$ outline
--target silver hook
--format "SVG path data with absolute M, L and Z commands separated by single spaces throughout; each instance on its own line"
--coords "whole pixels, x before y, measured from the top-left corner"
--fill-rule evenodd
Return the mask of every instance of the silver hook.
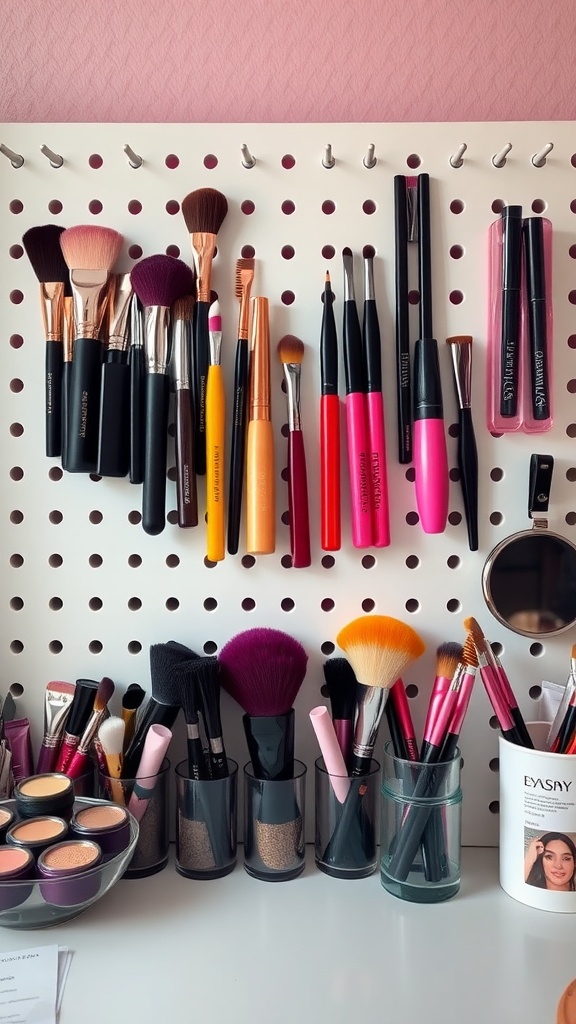
M 9 159 L 11 163 L 14 168 L 18 168 L 22 167 L 25 161 L 22 155 L 18 154 L 2 143 L 0 143 L 0 152 Z
M 241 145 L 242 161 L 242 165 L 247 169 L 253 168 L 256 164 L 256 159 L 251 153 L 246 144 L 245 143 Z
M 492 160 L 492 164 L 497 168 L 501 168 L 505 166 L 507 156 L 512 148 L 512 143 L 507 143 L 497 154 L 493 155 Z
M 124 153 L 128 156 L 130 166 L 135 169 L 140 168 L 143 164 L 143 159 L 140 155 L 136 154 L 132 148 L 127 144 L 123 148 Z
M 457 169 L 463 166 L 464 162 L 463 156 L 467 149 L 468 148 L 466 143 L 462 143 L 458 148 L 456 152 L 451 156 L 449 162 L 451 167 Z
M 375 167 L 377 163 L 377 160 L 375 156 L 375 146 L 371 143 L 368 147 L 367 152 L 363 160 L 363 164 L 367 169 L 371 169 Z
M 330 169 L 334 167 L 336 162 L 332 152 L 332 147 L 330 143 L 325 146 L 324 156 L 322 160 L 322 164 L 326 169 Z
M 532 164 L 536 167 L 541 167 L 545 166 L 547 157 L 554 147 L 553 148 L 553 143 L 548 143 L 543 146 L 541 150 L 534 154 L 531 159 Z
M 63 166 L 64 160 L 62 156 L 56 153 L 47 146 L 48 145 L 43 144 L 40 148 L 41 153 L 47 157 L 50 161 L 50 165 L 54 168 L 59 168 Z

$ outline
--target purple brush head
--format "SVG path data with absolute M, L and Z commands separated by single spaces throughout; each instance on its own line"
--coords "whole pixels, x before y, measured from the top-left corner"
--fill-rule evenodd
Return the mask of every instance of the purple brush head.
M 182 261 L 173 257 L 163 254 L 158 254 L 142 259 L 133 269 L 130 276 L 134 291 L 144 307 L 153 306 L 169 307 L 183 295 L 192 294 L 194 290 L 194 276 L 190 267 Z
M 261 716 L 266 717 L 286 714 L 292 707 L 305 676 L 308 656 L 302 645 L 292 637 L 282 631 L 270 628 L 254 628 L 240 633 L 225 644 L 218 656 L 222 669 L 222 686 L 241 706 L 248 715 L 254 717 Z

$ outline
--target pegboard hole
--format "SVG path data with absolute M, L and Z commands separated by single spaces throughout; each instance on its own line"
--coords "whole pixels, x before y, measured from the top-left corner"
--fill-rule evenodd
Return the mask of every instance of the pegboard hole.
M 171 525 L 178 525 L 178 513 L 176 509 L 173 510 L 169 510 L 166 516 L 167 522 Z
M 203 606 L 205 610 L 210 612 L 215 611 L 218 607 L 218 602 L 215 598 L 211 597 L 207 597 L 203 602 Z
M 10 608 L 14 611 L 20 611 L 24 606 L 24 602 L 22 598 L 14 596 L 10 600 Z
M 572 200 L 570 203 L 570 208 L 571 212 L 576 213 L 576 200 Z
M 329 641 L 326 641 L 321 644 L 321 652 L 326 656 L 331 656 L 335 650 L 335 646 L 333 642 Z
M 361 605 L 363 612 L 368 613 L 368 614 L 374 611 L 375 607 L 375 602 L 372 598 L 367 598 L 362 601 L 362 605 Z
M 92 154 L 88 160 L 89 166 L 93 169 L 98 169 L 102 167 L 103 163 L 103 159 L 101 155 L 97 154 Z
M 491 205 L 491 210 L 496 214 L 501 214 L 505 204 L 504 200 L 500 199 L 494 199 Z
M 490 523 L 495 526 L 500 526 L 504 521 L 504 515 L 500 512 L 496 511 L 491 513 L 489 519 Z
M 491 648 L 493 652 L 496 657 L 501 658 L 504 650 L 503 645 L 499 641 L 495 641 L 490 644 Z
M 504 477 L 504 472 L 502 468 L 498 467 L 494 467 L 490 473 L 490 478 L 495 482 L 501 481 Z
M 218 649 L 218 645 L 213 641 L 208 641 L 204 642 L 203 649 L 204 653 L 209 656 L 215 655 Z
M 167 201 L 165 205 L 166 212 L 170 215 L 175 215 L 179 213 L 180 209 L 180 203 L 173 199 Z
M 406 611 L 412 614 L 417 613 L 420 609 L 420 603 L 417 599 L 413 598 L 406 601 L 405 605 Z
M 62 566 L 63 562 L 63 558 L 60 554 L 54 553 L 49 556 L 48 561 L 50 567 L 54 568 L 58 568 Z
M 251 200 L 244 200 L 241 204 L 240 208 L 242 213 L 248 216 L 253 214 L 255 210 L 255 203 Z
M 61 641 L 57 640 L 53 640 L 49 642 L 48 646 L 50 653 L 55 654 L 60 654 L 63 649 L 63 645 Z
M 16 568 L 20 568 L 24 563 L 24 559 L 22 555 L 17 553 L 11 555 L 9 560 L 11 567 Z
M 576 480 L 576 467 L 570 467 L 566 472 L 566 479 L 570 482 L 575 482 Z
M 491 814 L 498 815 L 500 811 L 500 805 L 498 800 L 494 800 L 489 803 L 488 808 Z
M 175 258 L 179 258 L 181 253 L 180 247 L 174 244 L 171 244 L 167 246 L 165 251 L 167 255 L 171 256 Z
M 131 525 L 139 525 L 141 521 L 141 513 L 136 510 L 131 510 L 128 515 L 128 520 Z
M 165 604 L 167 611 L 174 611 L 178 610 L 180 602 L 176 597 L 171 597 L 166 600 Z
M 165 164 L 168 169 L 175 169 L 179 166 L 180 162 L 179 157 L 174 154 L 168 154 L 165 159 Z
M 572 394 L 576 393 L 576 379 L 572 379 L 567 382 L 566 388 L 568 392 Z M 12 428 L 11 431 L 12 433 Z
M 532 201 L 531 207 L 532 211 L 536 214 L 543 214 L 547 207 L 547 203 L 542 199 L 537 198 Z
M 335 212 L 336 208 L 336 204 L 331 200 L 324 200 L 321 207 L 322 211 L 325 215 L 331 215 Z
M 133 199 L 128 202 L 127 208 L 128 212 L 132 215 L 139 215 L 142 211 L 142 204 L 138 199 Z
M 16 244 L 10 246 L 9 250 L 9 254 L 12 259 L 20 259 L 23 255 L 24 251 L 21 245 Z
M 241 562 L 242 566 L 247 569 L 253 568 L 256 563 L 256 559 L 254 555 L 247 554 L 241 557 Z
M 205 156 L 203 160 L 204 167 L 210 170 L 215 169 L 218 165 L 218 159 L 215 155 L 210 153 Z
M 48 476 L 50 480 L 56 482 L 60 481 L 63 477 L 63 472 L 60 467 L 54 466 L 48 472 Z
M 256 601 L 252 598 L 244 598 L 241 603 L 241 606 L 244 611 L 250 612 L 254 610 L 256 606 Z
M 449 293 L 449 299 L 451 304 L 456 305 L 461 304 L 464 300 L 464 295 L 461 290 L 456 289 Z
M 411 169 L 417 169 L 421 164 L 421 159 L 419 155 L 414 152 L 407 157 L 406 162 L 407 166 Z
M 458 482 L 460 479 L 460 472 L 457 467 L 453 467 L 453 468 L 449 470 L 449 477 L 450 481 L 454 482 Z
M 290 517 L 289 510 L 288 512 L 287 510 L 282 513 L 281 517 L 281 521 L 284 525 L 289 526 L 290 524 Z
M 142 649 L 142 645 L 140 641 L 133 640 L 128 643 L 127 648 L 129 654 L 134 655 L 141 653 Z
M 24 207 L 23 203 L 19 200 L 12 200 L 9 205 L 10 212 L 14 214 L 19 214 L 23 211 Z
M 94 640 L 89 643 L 88 647 L 90 654 L 100 654 L 103 649 L 103 645 L 101 641 L 97 640 Z
M 405 561 L 406 566 L 410 569 L 417 569 L 420 565 L 420 559 L 415 555 L 409 555 Z
M 458 569 L 461 565 L 461 560 L 460 556 L 456 555 L 450 555 L 447 560 L 447 564 L 448 568 L 453 569 Z
M 57 215 L 61 213 L 63 208 L 63 203 L 59 200 L 51 200 L 48 204 L 48 209 L 51 214 Z
M 458 423 L 451 423 L 448 427 L 448 432 L 449 436 L 453 438 L 457 438 L 460 432 Z
M 57 525 L 61 524 L 63 520 L 63 515 L 61 511 L 57 510 L 52 510 L 49 514 L 48 518 L 51 524 Z
M 293 612 L 295 605 L 294 599 L 288 597 L 281 600 L 280 605 L 282 611 L 287 612 Z
M 97 597 L 93 597 L 89 599 L 88 605 L 91 611 L 100 611 L 103 606 L 103 602 L 101 598 Z
M 465 205 L 463 201 L 459 199 L 455 199 L 450 202 L 449 210 L 454 214 L 458 215 L 462 213 L 465 209 Z
M 361 564 L 364 569 L 372 569 L 376 564 L 376 558 L 372 555 L 366 555 L 362 557 Z
M 494 730 L 498 730 L 499 728 L 499 724 L 497 716 L 496 717 L 495 715 L 490 717 L 489 722 L 489 727 Z
M 101 523 L 103 519 L 103 513 L 97 510 L 92 510 L 89 514 L 89 520 L 91 524 L 97 525 Z
M 405 472 L 405 479 L 410 483 L 415 483 L 415 470 L 413 466 L 410 466 Z
M 128 248 L 128 254 L 131 259 L 136 260 L 140 259 L 142 257 L 143 251 L 140 245 L 134 244 Z
M 280 562 L 281 566 L 286 569 L 292 569 L 292 557 L 289 553 L 282 556 Z
M 24 340 L 22 336 L 18 334 L 14 334 L 10 336 L 10 347 L 16 350 L 22 347 L 24 343 Z
M 464 250 L 463 246 L 457 244 L 451 246 L 449 252 L 451 259 L 458 260 L 462 258 L 464 254 Z
M 294 248 L 290 245 L 284 245 L 281 250 L 281 254 L 282 258 L 286 260 L 290 260 L 294 257 L 295 253 Z
M 56 612 L 61 610 L 63 606 L 63 600 L 59 597 L 55 596 L 49 599 L 48 605 L 51 611 L 55 611 Z
M 377 208 L 376 202 L 370 199 L 366 199 L 362 204 L 362 208 L 363 212 L 367 215 L 371 215 L 375 213 Z
M 576 424 L 572 423 L 571 422 L 566 429 L 566 433 L 568 437 L 572 438 L 576 437 Z
M 89 212 L 94 215 L 98 215 L 102 212 L 103 208 L 103 204 L 100 200 L 94 199 L 89 202 L 88 207 Z
M 448 518 L 448 523 L 453 526 L 459 526 L 462 521 L 462 513 L 455 511 L 449 513 Z
M 408 293 L 408 300 L 409 304 L 415 306 L 419 304 L 420 300 L 420 292 L 416 289 L 411 289 Z
M 330 245 L 324 245 L 321 251 L 322 257 L 326 260 L 330 260 L 334 258 L 336 251 L 334 246 Z
M 495 757 L 489 760 L 489 768 L 491 772 L 498 773 L 499 771 L 499 757 Z
M 286 215 L 290 215 L 294 213 L 296 208 L 295 203 L 291 200 L 284 200 L 281 205 L 282 212 Z
M 205 556 L 204 560 L 204 564 L 206 568 L 210 569 L 214 569 L 217 565 L 218 563 L 211 560 L 206 556 Z
M 405 516 L 405 520 L 408 526 L 417 526 L 419 522 L 419 514 L 415 511 L 411 511 Z
M 10 478 L 14 481 L 18 481 L 22 480 L 24 476 L 24 470 L 20 467 L 16 466 L 11 468 L 9 472 Z
M 321 601 L 321 609 L 325 612 L 330 612 L 334 610 L 335 604 L 334 600 L 331 598 L 326 598 Z
M 24 295 L 22 291 L 18 289 L 13 289 L 10 293 L 9 297 L 12 304 L 17 305 L 21 304 L 24 298 Z
M 576 525 L 576 512 L 571 512 L 567 513 L 565 517 L 565 521 L 567 525 L 572 526 Z
M 295 300 L 295 294 L 290 290 L 284 290 L 281 295 L 281 300 L 284 305 L 292 305 Z
M 330 555 L 324 555 L 321 560 L 321 564 L 323 568 L 328 569 L 333 568 L 335 564 L 335 560 L 334 556 Z
M 462 605 L 459 599 L 453 598 L 448 601 L 446 606 L 449 613 L 453 614 L 458 613 L 462 610 Z
M 180 563 L 180 559 L 178 555 L 171 553 L 166 558 L 166 564 L 168 568 L 173 568 L 177 567 Z
M 419 693 L 419 689 L 417 685 L 411 683 L 406 685 L 405 689 L 406 695 L 409 699 L 415 699 Z
M 292 169 L 295 165 L 296 161 L 293 155 L 289 154 L 285 154 L 281 160 L 281 164 L 284 169 Z
M 576 303 L 576 290 L 571 290 L 568 295 L 568 297 L 570 304 L 575 305 Z
M 132 568 L 139 568 L 142 564 L 142 557 L 137 554 L 131 554 L 128 558 L 128 565 Z
M 251 259 L 255 257 L 255 248 L 250 245 L 244 245 L 241 250 L 241 256 L 247 259 Z
M 23 513 L 19 510 L 12 510 L 10 514 L 10 522 L 15 525 L 19 525 L 23 522 L 24 518 Z

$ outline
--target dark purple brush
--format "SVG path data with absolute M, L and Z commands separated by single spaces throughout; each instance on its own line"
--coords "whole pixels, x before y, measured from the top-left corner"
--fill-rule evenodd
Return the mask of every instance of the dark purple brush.
M 222 686 L 244 709 L 243 723 L 254 773 L 259 779 L 289 779 L 293 776 L 294 746 L 294 702 L 305 677 L 308 657 L 302 645 L 287 633 L 271 628 L 255 628 L 240 633 L 225 644 L 218 656 L 222 670 Z
M 181 296 L 192 293 L 194 286 L 194 278 L 191 268 L 182 261 L 163 254 L 149 256 L 138 263 L 131 272 L 132 287 L 144 308 L 144 343 L 146 366 L 144 479 L 142 501 L 142 525 L 145 532 L 152 535 L 160 534 L 165 527 L 165 511 L 169 380 L 166 372 L 169 354 L 169 338 L 170 308 Z
M 62 390 L 63 356 L 64 300 L 65 289 L 69 281 L 69 273 L 60 244 L 60 236 L 65 228 L 52 224 L 30 228 L 22 237 L 22 243 L 40 285 L 40 293 L 45 339 L 45 427 L 46 455 L 51 457 L 62 455 Z

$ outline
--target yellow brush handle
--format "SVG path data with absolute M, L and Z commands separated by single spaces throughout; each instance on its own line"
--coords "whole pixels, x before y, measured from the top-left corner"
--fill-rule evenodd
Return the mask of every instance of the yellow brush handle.
M 247 552 L 254 555 L 269 554 L 275 552 L 275 493 L 274 470 L 274 443 L 272 423 L 267 420 L 251 420 L 248 425 L 246 457 L 247 472 L 246 479 L 247 523 Z
M 207 558 L 211 561 L 215 562 L 225 559 L 225 502 L 224 469 L 225 417 L 225 393 L 221 365 L 211 365 L 208 370 L 206 393 L 206 479 L 207 523 Z

